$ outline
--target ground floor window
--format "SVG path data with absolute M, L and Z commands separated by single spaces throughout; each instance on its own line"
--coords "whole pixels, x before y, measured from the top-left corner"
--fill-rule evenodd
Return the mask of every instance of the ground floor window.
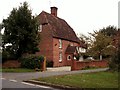
M 59 62 L 62 62 L 62 52 L 60 52 L 59 55 Z
M 71 60 L 71 55 L 68 55 L 67 58 L 67 60 Z

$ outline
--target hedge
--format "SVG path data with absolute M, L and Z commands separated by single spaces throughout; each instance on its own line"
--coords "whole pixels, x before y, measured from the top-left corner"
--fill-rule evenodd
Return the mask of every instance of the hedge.
M 25 57 L 20 59 L 21 63 L 21 68 L 33 69 L 38 68 L 39 70 L 41 66 L 41 62 L 43 62 L 44 58 L 43 56 L 28 56 L 30 57 Z

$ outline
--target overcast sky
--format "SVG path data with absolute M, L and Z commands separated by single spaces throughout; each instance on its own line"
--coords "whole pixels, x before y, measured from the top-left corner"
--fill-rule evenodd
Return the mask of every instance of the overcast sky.
M 17 7 L 22 3 L 25 1 L 27 1 L 29 5 L 32 10 L 33 15 L 37 15 L 41 13 L 41 11 L 45 11 L 49 13 L 50 13 L 50 8 L 51 6 L 55 6 L 58 7 L 58 17 L 59 17 L 67 21 L 69 25 L 73 28 L 76 33 L 80 33 L 88 35 L 86 34 L 89 32 L 93 32 L 93 30 L 98 30 L 102 28 L 110 25 L 114 25 L 114 26 L 118 27 L 118 1 L 120 0 L 0 0 L 0 23 L 1 23 L 3 19 L 9 16 L 11 10 L 12 12 L 13 7 Z

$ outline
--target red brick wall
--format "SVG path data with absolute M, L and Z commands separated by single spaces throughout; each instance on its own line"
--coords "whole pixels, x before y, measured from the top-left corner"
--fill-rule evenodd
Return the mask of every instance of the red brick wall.
M 72 72 L 74 70 L 80 70 L 88 66 L 91 67 L 107 67 L 108 65 L 108 61 L 104 60 L 100 61 L 78 61 L 72 60 L 71 68 Z
M 19 62 L 16 60 L 10 60 L 6 61 L 6 62 L 2 64 L 2 68 L 16 68 L 20 67 L 20 62 Z
M 54 67 L 61 66 L 65 66 L 70 65 L 71 61 L 70 59 L 68 62 L 66 55 L 65 54 L 66 48 L 67 48 L 69 44 L 73 44 L 73 46 L 78 46 L 78 43 L 72 42 L 66 40 L 62 40 L 62 48 L 59 48 L 59 39 L 55 38 L 53 38 L 53 55 Z M 62 62 L 59 62 L 59 52 L 62 52 Z
M 48 25 L 42 25 L 42 33 L 41 31 L 40 36 L 41 40 L 40 38 L 40 43 L 38 47 L 40 48 L 40 52 L 37 52 L 36 55 L 42 55 L 47 57 L 45 58 L 49 61 L 52 61 L 53 59 L 53 52 L 52 54 L 53 48 L 53 43 L 52 45 L 53 42 L 51 30 L 49 30 L 50 26 L 51 25 L 46 24 Z
M 66 62 L 67 66 L 71 66 L 72 61 L 73 57 L 73 54 L 66 54 Z M 69 61 L 67 57 L 70 56 L 71 58 Z
M 37 55 L 41 55 L 46 56 L 46 60 L 49 61 L 53 61 L 54 63 L 53 67 L 54 65 L 54 67 L 63 66 L 70 65 L 71 61 L 68 61 L 65 54 L 66 49 L 70 43 L 71 44 L 74 46 L 78 46 L 78 43 L 72 42 L 66 40 L 62 40 L 62 47 L 60 50 L 59 45 L 59 39 L 58 38 L 54 38 L 53 39 L 51 30 L 48 29 L 51 27 L 48 23 L 47 25 L 42 25 L 42 32 L 40 34 L 41 39 L 38 47 L 40 48 L 40 51 L 35 54 Z M 62 52 L 62 62 L 59 62 L 59 52 Z

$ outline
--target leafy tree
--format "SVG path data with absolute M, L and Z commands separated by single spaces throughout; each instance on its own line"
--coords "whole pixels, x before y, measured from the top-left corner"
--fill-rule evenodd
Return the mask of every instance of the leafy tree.
M 79 34 L 79 36 L 78 36 L 81 42 L 83 42 L 83 43 L 88 45 L 88 47 L 91 42 L 91 37 L 89 36 L 87 36 L 83 34 Z
M 117 34 L 117 28 L 113 26 L 109 26 L 105 28 L 99 30 L 99 32 L 103 33 L 103 34 L 108 36 L 113 37 Z
M 116 39 L 117 43 L 117 47 L 115 48 L 117 48 L 115 52 L 112 57 L 112 58 L 109 63 L 110 70 L 115 71 L 119 71 L 120 73 L 120 31 L 119 28 L 116 36 L 117 40 Z
M 111 44 L 112 40 L 109 36 L 102 34 L 104 33 L 98 32 L 94 32 L 94 34 L 90 34 L 93 36 L 94 40 L 94 41 L 89 51 L 92 55 L 97 57 L 98 55 L 100 58 L 100 60 L 102 60 L 102 56 L 108 56 L 113 54 L 113 52 L 110 52 L 114 50 L 114 48 Z
M 88 57 L 89 55 L 90 57 L 90 55 L 88 51 L 90 47 L 91 49 L 91 45 L 93 42 L 92 38 L 89 34 L 89 36 L 87 36 L 83 34 L 79 34 L 78 37 L 80 40 L 80 44 L 86 46 L 83 48 L 86 48 L 86 53 L 81 53 L 81 54 L 84 58 L 84 59 Z
M 17 10 L 17 8 L 13 8 L 13 9 L 10 14 L 8 18 L 3 20 L 3 28 L 5 28 L 5 29 L 2 39 L 3 39 L 3 43 L 2 48 L 3 46 L 3 51 L 6 51 L 13 54 L 14 56 L 14 57 L 18 58 L 22 56 L 25 53 L 34 53 L 39 50 L 38 49 L 37 47 L 39 42 L 38 26 L 37 21 L 37 19 L 33 16 L 32 15 L 32 11 L 28 9 L 28 5 L 27 2 L 23 2 L 25 3 L 21 4 Z M 6 43 L 7 45 L 8 43 L 12 45 L 11 46 L 7 46 L 5 47 Z
M 89 34 L 92 35 L 94 39 L 93 40 L 93 44 L 92 42 L 91 49 L 89 51 L 92 55 L 96 56 L 100 56 L 100 57 L 102 60 L 102 56 L 109 57 L 107 56 L 112 56 L 114 53 L 116 47 L 113 45 L 113 39 L 116 35 L 118 30 L 117 29 L 116 27 L 112 26 L 108 26 L 108 27 L 100 29 L 97 33 L 95 30 L 93 34 Z
M 2 28 L 2 23 L 0 23 L 0 59 L 2 55 L 2 47 L 1 49 L 2 45 L 2 35 L 1 31 L 3 27 Z
M 2 29 L 2 23 L 0 23 L 0 33 Z

